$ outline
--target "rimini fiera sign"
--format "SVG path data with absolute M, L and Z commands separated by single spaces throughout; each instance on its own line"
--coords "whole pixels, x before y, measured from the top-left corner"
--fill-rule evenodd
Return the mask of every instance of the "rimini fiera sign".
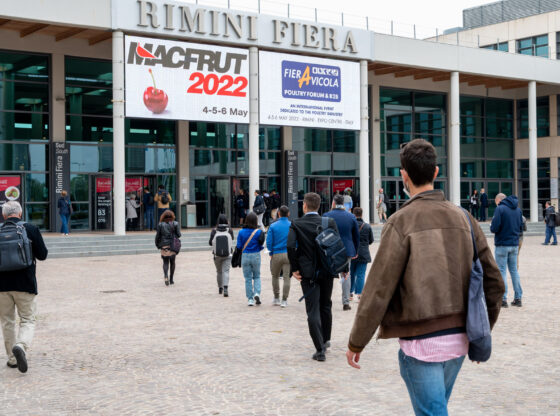
M 200 40 L 213 43 L 223 43 L 235 46 L 255 46 L 263 48 L 294 51 L 350 59 L 368 59 L 371 55 L 371 33 L 363 30 L 324 25 L 319 23 L 234 11 L 229 9 L 220 9 L 180 2 L 157 0 L 120 0 L 113 2 L 113 29 L 155 35 L 177 39 Z

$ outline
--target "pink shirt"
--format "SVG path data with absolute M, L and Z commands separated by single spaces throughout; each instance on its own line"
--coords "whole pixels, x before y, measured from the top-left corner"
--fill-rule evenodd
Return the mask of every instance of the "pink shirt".
M 415 340 L 407 340 L 399 339 L 399 343 L 402 351 L 406 355 L 425 362 L 442 362 L 464 356 L 468 353 L 468 347 L 469 343 L 466 333 L 453 334 Z

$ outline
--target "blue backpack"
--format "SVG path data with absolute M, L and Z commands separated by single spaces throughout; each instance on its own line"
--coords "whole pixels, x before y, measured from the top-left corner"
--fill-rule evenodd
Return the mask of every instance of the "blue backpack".
M 468 355 L 470 360 L 480 362 L 485 362 L 490 358 L 492 347 L 490 326 L 487 309 L 483 285 L 483 271 L 478 254 L 471 220 L 465 210 L 463 210 L 470 224 L 471 235 L 473 244 L 474 254 L 470 276 L 466 325 L 466 331 L 469 342 L 469 348 Z

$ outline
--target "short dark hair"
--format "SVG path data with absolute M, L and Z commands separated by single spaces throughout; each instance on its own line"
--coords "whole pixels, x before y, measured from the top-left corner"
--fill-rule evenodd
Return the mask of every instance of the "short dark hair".
M 547 200 L 545 203 L 546 206 L 548 204 L 550 207 L 551 203 L 551 202 Z
M 218 217 L 217 221 L 217 225 L 224 224 L 229 224 L 228 220 L 225 214 L 220 214 Z
M 158 189 L 165 189 L 165 186 L 161 184 L 158 186 Z
M 170 210 L 165 210 L 162 214 L 160 218 L 160 222 L 171 222 L 175 220 L 175 214 Z
M 318 194 L 313 192 L 309 192 L 304 195 L 304 199 L 303 201 L 307 206 L 309 210 L 313 212 L 317 212 L 319 209 L 321 202 L 321 198 Z
M 253 212 L 250 212 L 247 216 L 245 220 L 245 227 L 254 229 L 258 228 L 258 219 L 257 215 Z
M 278 215 L 279 213 L 280 217 L 285 217 L 289 216 L 290 212 L 289 208 L 287 206 L 283 205 L 278 209 Z
M 340 194 L 336 194 L 333 199 L 335 204 L 338 205 L 343 205 L 344 203 L 344 196 Z
M 419 186 L 432 183 L 434 179 L 434 175 L 437 165 L 437 154 L 433 145 L 429 142 L 423 139 L 414 139 L 405 146 L 404 146 L 400 153 L 401 166 L 407 173 L 414 185 Z
M 362 208 L 358 207 L 354 207 L 353 210 L 353 214 L 357 217 L 361 217 L 363 213 L 363 212 Z

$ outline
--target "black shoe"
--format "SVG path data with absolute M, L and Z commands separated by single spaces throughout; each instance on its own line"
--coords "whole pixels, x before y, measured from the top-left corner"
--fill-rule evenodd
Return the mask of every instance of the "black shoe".
M 557 242 L 553 242 L 555 243 L 551 243 L 551 245 L 557 245 Z
M 329 347 L 330 349 L 331 345 L 330 341 L 326 341 L 324 344 L 324 351 L 326 351 Z
M 508 308 L 508 304 L 506 300 L 503 300 L 502 303 L 501 307 L 504 308 Z
M 165 277 L 164 280 L 166 286 L 169 286 L 169 281 L 168 277 Z
M 223 293 L 223 289 L 221 286 L 219 289 L 219 295 L 222 295 Z
M 25 351 L 20 347 L 16 345 L 12 348 L 12 352 L 14 355 L 17 361 L 17 367 L 20 372 L 25 373 L 27 372 L 28 368 Z
M 173 279 L 170 279 L 170 285 L 174 285 L 174 283 Z
M 514 299 L 513 303 L 512 301 L 511 304 L 513 306 L 522 307 L 522 300 L 520 299 Z
M 18 366 L 18 364 L 17 363 L 13 364 L 11 364 L 8 362 L 5 364 L 10 368 L 17 368 Z
M 260 297 L 261 296 L 258 295 L 254 296 L 254 298 L 256 305 L 260 305 L 261 303 Z
M 223 291 L 223 295 L 224 297 L 228 297 L 229 296 L 228 291 L 228 287 L 226 286 L 224 286 Z
M 326 356 L 324 350 L 322 351 L 318 351 L 313 354 L 312 358 L 317 361 L 326 361 Z
M 545 245 L 545 246 L 549 244 L 550 243 L 541 243 L 541 245 Z
M 344 306 L 343 304 L 343 311 L 351 310 L 351 306 L 349 304 L 345 304 Z

